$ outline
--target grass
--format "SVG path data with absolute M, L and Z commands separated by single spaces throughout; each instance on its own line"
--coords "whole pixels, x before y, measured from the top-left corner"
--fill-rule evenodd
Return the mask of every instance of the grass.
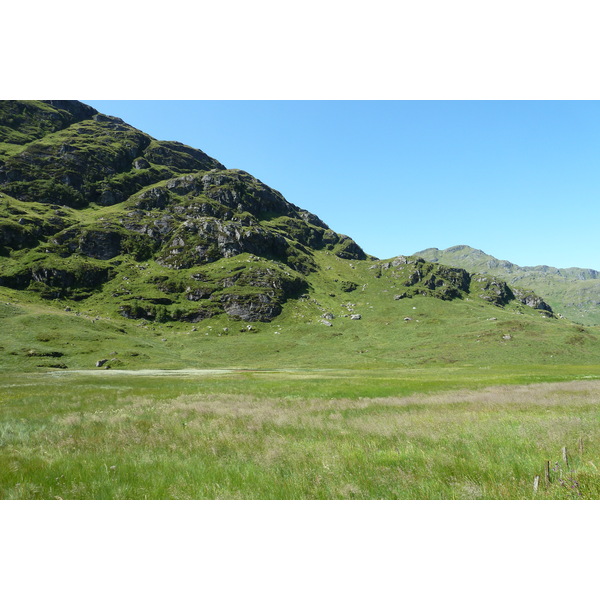
M 436 381 L 426 379 L 423 372 L 285 372 L 181 374 L 177 376 L 130 376 L 114 373 L 3 376 L 0 409 L 0 498 L 7 499 L 61 498 L 66 499 L 178 499 L 545 499 L 600 498 L 599 462 L 600 381 L 584 381 L 483 387 L 498 380 L 481 372 L 465 389 L 466 374 L 449 370 Z M 552 486 L 533 492 L 533 477 L 543 475 L 544 461 L 559 462 Z M 559 465 L 563 445 L 571 449 L 571 473 Z M 577 455 L 579 440 L 584 440 L 584 453 Z M 398 395 L 389 395 L 394 384 Z

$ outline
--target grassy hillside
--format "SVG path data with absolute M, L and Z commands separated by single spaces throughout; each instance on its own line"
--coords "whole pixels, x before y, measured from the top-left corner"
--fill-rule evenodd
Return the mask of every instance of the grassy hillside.
M 367 368 L 430 365 L 523 365 L 600 364 L 600 347 L 597 330 L 552 318 L 513 299 L 502 307 L 483 299 L 474 290 L 450 301 L 422 294 L 431 290 L 405 284 L 416 265 L 410 264 L 385 269 L 383 261 L 349 261 L 326 252 L 313 254 L 319 269 L 307 276 L 307 292 L 286 301 L 280 315 L 269 322 L 246 322 L 221 313 L 196 323 L 123 318 L 117 304 L 111 303 L 113 286 L 105 284 L 100 292 L 74 302 L 70 299 L 40 299 L 35 291 L 0 288 L 0 359 L 5 369 L 20 370 L 95 368 L 96 361 L 107 358 L 112 368 L 236 367 L 240 368 L 345 367 Z M 249 258 L 242 256 L 217 262 L 223 275 L 231 274 Z M 395 299 L 409 291 L 414 296 Z
M 512 285 L 533 290 L 549 302 L 554 311 L 576 322 L 587 325 L 600 325 L 600 273 L 592 269 L 574 268 L 560 269 L 548 266 L 519 266 L 507 261 L 498 259 L 481 251 L 464 245 L 460 245 L 442 250 L 433 247 L 415 254 L 432 262 L 463 268 L 469 271 L 497 276 L 503 279 Z

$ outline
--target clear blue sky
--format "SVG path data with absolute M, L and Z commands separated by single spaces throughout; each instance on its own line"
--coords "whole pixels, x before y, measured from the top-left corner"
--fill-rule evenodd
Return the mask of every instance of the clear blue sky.
M 428 248 L 466 244 L 520 265 L 576 266 L 600 269 L 600 102 L 590 101 L 211 101 L 86 101 L 101 112 L 116 116 L 158 139 L 179 141 L 203 150 L 230 168 L 243 169 L 282 193 L 289 201 L 318 215 L 335 231 L 352 236 L 368 253 L 383 259 Z

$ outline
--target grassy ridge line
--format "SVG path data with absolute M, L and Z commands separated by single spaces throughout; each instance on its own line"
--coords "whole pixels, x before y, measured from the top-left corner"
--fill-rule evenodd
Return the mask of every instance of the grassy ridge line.
M 209 377 L 205 381 L 191 378 L 69 377 L 70 385 L 64 386 L 64 377 L 34 376 L 26 381 L 3 377 L 0 431 L 0 498 L 125 499 L 129 498 L 268 499 L 461 499 L 600 498 L 600 479 L 598 475 L 600 382 L 590 381 L 450 391 L 381 398 L 350 397 L 325 399 L 299 395 L 256 397 L 251 384 L 240 394 L 230 382 L 236 377 Z M 561 446 L 576 450 L 581 439 L 586 450 L 580 455 L 572 451 L 570 472 L 557 463 L 553 485 L 533 493 L 532 483 L 547 459 L 559 463 Z M 287 380 L 288 389 L 300 393 L 305 382 Z M 262 374 L 258 387 L 264 391 L 267 380 L 278 375 Z M 421 389 L 430 393 L 436 387 L 421 379 Z M 329 379 L 330 391 L 339 387 L 341 379 Z M 238 377 L 253 380 L 254 374 Z

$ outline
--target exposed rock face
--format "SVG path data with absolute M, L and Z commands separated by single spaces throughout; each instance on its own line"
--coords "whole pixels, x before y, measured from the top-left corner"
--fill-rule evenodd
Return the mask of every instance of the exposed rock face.
M 85 231 L 80 238 L 79 247 L 80 252 L 86 256 L 102 260 L 107 260 L 113 258 L 121 253 L 121 237 L 116 231 Z
M 505 280 L 509 285 L 533 291 L 525 293 L 543 298 L 543 303 L 569 318 L 583 324 L 600 324 L 600 313 L 597 309 L 600 292 L 600 273 L 592 269 L 573 268 L 558 268 L 546 265 L 530 266 L 520 266 L 506 260 L 501 260 L 469 246 L 457 246 L 444 250 L 431 248 L 416 254 L 427 260 L 464 268 L 470 271 Z M 535 308 L 537 301 L 531 299 L 523 303 Z M 545 311 L 540 304 L 538 310 Z
M 270 321 L 276 316 L 281 313 L 281 304 L 276 301 L 273 295 L 267 294 L 257 294 L 256 296 L 229 294 L 223 294 L 221 297 L 221 302 L 225 311 L 230 317 L 247 321 Z
M 174 233 L 171 239 L 157 259 L 160 264 L 178 269 L 191 267 L 238 255 L 244 252 L 281 260 L 286 260 L 288 245 L 284 237 L 258 226 L 246 227 L 233 221 L 224 221 L 209 217 L 201 217 L 196 219 L 185 221 Z
M 342 248 L 336 251 L 335 254 L 341 258 L 352 260 L 354 259 L 361 260 L 365 260 L 367 257 L 361 248 L 352 240 L 343 235 L 341 242 L 343 244 Z
M 17 289 L 24 289 L 28 288 L 39 293 L 42 298 L 52 298 L 71 297 L 75 299 L 88 296 L 92 291 L 110 280 L 113 274 L 110 268 L 100 268 L 93 265 L 88 265 L 80 263 L 69 268 L 62 268 L 48 267 L 41 265 L 23 269 L 12 274 L 0 276 L 0 285 Z
M 412 259 L 405 257 L 398 257 L 392 261 L 382 265 L 384 269 L 395 268 L 406 277 L 405 286 L 416 288 L 393 297 L 398 300 L 406 297 L 410 297 L 416 293 L 423 295 L 430 295 L 441 299 L 448 300 L 461 297 L 463 293 L 468 293 L 470 289 L 471 277 L 465 270 L 446 267 L 427 262 L 420 258 Z
M 530 290 L 526 291 L 518 288 L 513 288 L 514 295 L 521 303 L 531 307 L 537 310 L 540 310 L 552 313 L 553 311 L 549 304 L 548 304 L 541 298 Z
M 515 298 L 512 290 L 504 281 L 491 277 L 479 275 L 474 279 L 479 285 L 482 292 L 478 294 L 481 298 L 499 306 L 503 306 Z

